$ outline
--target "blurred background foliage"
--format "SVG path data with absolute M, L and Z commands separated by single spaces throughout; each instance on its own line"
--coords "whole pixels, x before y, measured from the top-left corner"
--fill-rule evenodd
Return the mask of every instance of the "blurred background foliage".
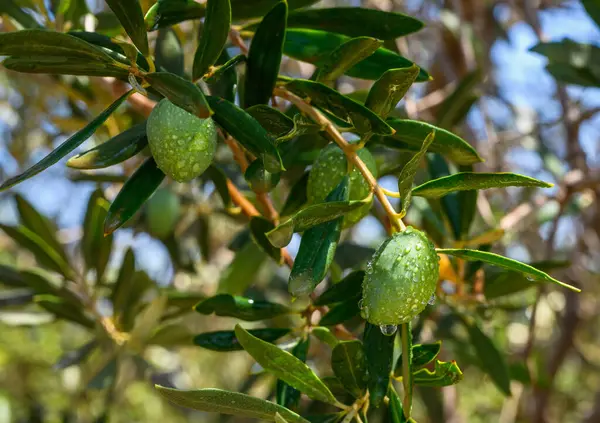
M 600 94 L 600 4 L 594 1 L 522 0 L 322 0 L 313 7 L 360 6 L 405 13 L 425 21 L 424 30 L 385 44 L 428 69 L 434 80 L 414 86 L 394 114 L 434 123 L 453 130 L 471 142 L 486 161 L 475 166 L 477 171 L 514 171 L 555 183 L 554 189 L 481 190 L 471 235 L 484 235 L 476 244 L 494 244 L 494 250 L 552 272 L 555 277 L 581 287 L 583 294 L 530 284 L 514 273 L 490 269 L 452 268 L 443 262 L 441 291 L 466 307 L 476 307 L 485 319 L 485 330 L 505 353 L 510 371 L 512 396 L 507 397 L 494 385 L 494 371 L 481 364 L 456 316 L 440 305 L 424 320 L 421 341 L 445 339 L 441 359 L 457 358 L 465 375 L 463 383 L 438 390 L 420 389 L 415 412 L 419 422 L 600 422 L 600 276 Z M 53 308 L 65 288 L 54 284 L 53 276 L 36 266 L 44 261 L 10 236 L 0 235 L 0 410 L 0 422 L 102 422 L 110 409 L 110 422 L 230 421 L 231 417 L 180 410 L 159 399 L 152 383 L 181 388 L 221 387 L 262 397 L 272 396 L 273 377 L 260 373 L 247 377 L 254 361 L 244 352 L 217 353 L 189 344 L 192 334 L 233 328 L 235 319 L 194 314 L 190 308 L 202 298 L 224 291 L 288 304 L 287 272 L 246 239 L 245 219 L 223 212 L 223 203 L 210 179 L 194 184 L 165 183 L 163 189 L 180 218 L 167 235 L 154 227 L 150 202 L 138 217 L 107 239 L 90 239 L 91 228 L 98 225 L 123 181 L 144 159 L 138 156 L 120 165 L 96 172 L 74 172 L 60 165 L 0 196 L 0 224 L 12 226 L 20 224 L 56 243 L 76 270 L 91 269 L 97 284 L 89 301 L 99 292 L 108 297 L 106 315 L 112 306 L 119 316 L 116 326 L 105 321 L 106 337 L 91 337 L 89 317 L 77 309 Z M 29 167 L 112 102 L 124 87 L 109 79 L 22 74 L 3 70 L 0 76 L 0 180 Z M 84 29 L 116 37 L 123 30 L 102 0 L 54 1 L 20 0 L 0 4 L 1 32 L 38 24 L 59 30 Z M 364 262 L 385 236 L 376 205 L 372 215 L 344 234 L 335 259 L 339 273 Z M 171 72 L 190 68 L 202 22 L 194 20 L 148 34 L 151 42 L 164 46 L 162 62 L 174 67 Z M 139 103 L 119 108 L 81 149 L 103 142 L 142 120 Z M 395 189 L 395 179 L 384 175 L 395 172 L 410 156 L 384 149 L 376 152 L 383 187 Z M 327 346 L 314 342 L 308 355 L 311 366 L 330 372 Z M 371 82 L 343 76 L 336 85 L 342 93 L 366 94 Z M 244 185 L 228 148 L 220 148 L 216 160 L 240 186 Z M 315 67 L 284 58 L 282 73 L 308 79 Z M 406 221 L 427 227 L 426 207 L 416 199 Z M 282 207 L 291 182 L 286 180 L 271 193 L 275 206 Z M 46 286 L 48 296 L 35 296 L 26 288 L 33 280 Z M 125 331 L 134 338 L 123 351 L 113 345 Z M 292 316 L 274 317 L 271 326 L 290 327 Z M 128 271 L 132 282 L 127 288 L 117 285 Z M 296 234 L 289 249 L 293 257 L 300 243 Z M 141 0 L 144 13 L 153 1 Z M 230 46 L 231 57 L 240 51 Z

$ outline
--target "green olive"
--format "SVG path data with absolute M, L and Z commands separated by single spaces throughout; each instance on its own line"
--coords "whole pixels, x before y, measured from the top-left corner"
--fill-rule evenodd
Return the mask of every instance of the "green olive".
M 247 168 L 244 176 L 251 189 L 257 193 L 265 193 L 269 192 L 279 183 L 280 177 L 280 173 L 271 173 L 266 170 L 261 160 L 255 160 Z
M 367 268 L 363 284 L 363 294 L 361 304 L 361 314 L 371 324 L 382 326 L 398 325 L 409 322 L 416 316 L 422 312 L 434 294 L 439 276 L 439 268 L 438 257 L 433 244 L 424 233 L 409 226 L 405 231 L 393 235 L 384 242 L 375 253 Z
M 158 166 L 166 175 L 179 182 L 187 182 L 202 174 L 211 164 L 215 155 L 217 140 L 216 126 L 211 118 L 202 119 L 186 111 L 163 98 L 154 108 L 147 121 L 147 136 L 151 152 Z
M 328 195 L 341 181 L 348 171 L 348 164 L 344 153 L 336 144 L 328 144 L 321 152 L 315 161 L 309 176 L 307 190 L 308 200 L 312 203 L 318 203 L 323 202 Z M 349 184 L 349 200 L 363 200 L 370 194 L 370 186 L 355 166 L 350 173 Z M 367 204 L 345 215 L 343 226 L 346 228 L 352 226 L 368 214 L 372 204 Z M 369 151 L 365 148 L 358 150 L 357 154 L 374 176 L 377 177 L 377 170 L 375 160 Z
M 163 239 L 169 236 L 173 231 L 179 219 L 181 211 L 179 196 L 167 189 L 158 189 L 148 201 L 146 205 L 146 221 L 149 233 L 158 238 Z

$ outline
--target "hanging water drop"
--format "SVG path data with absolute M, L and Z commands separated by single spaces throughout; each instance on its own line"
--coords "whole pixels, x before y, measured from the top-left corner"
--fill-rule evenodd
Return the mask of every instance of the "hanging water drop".
M 392 336 L 396 333 L 397 329 L 397 326 L 395 325 L 380 325 L 380 329 L 383 335 L 388 336 Z

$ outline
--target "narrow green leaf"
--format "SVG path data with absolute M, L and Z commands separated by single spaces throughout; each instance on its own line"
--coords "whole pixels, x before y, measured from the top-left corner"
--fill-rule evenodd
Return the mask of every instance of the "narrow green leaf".
M 231 198 L 227 184 L 227 178 L 223 171 L 217 167 L 213 163 L 202 175 L 203 178 L 210 179 L 213 183 L 223 203 L 224 208 L 227 210 L 231 209 L 233 207 L 233 203 Z
M 2 290 L 0 293 L 0 310 L 6 308 L 10 308 L 29 304 L 33 301 L 34 297 L 34 292 L 30 290 Z
M 561 286 L 572 290 L 576 292 L 580 292 L 580 289 L 553 278 L 548 274 L 529 265 L 494 253 L 468 249 L 435 249 L 440 254 L 446 254 L 467 260 L 475 260 L 480 261 L 511 270 L 524 274 L 533 280 L 537 279 L 543 281 L 553 282 Z
M 151 156 L 141 165 L 122 187 L 117 196 L 109 208 L 104 225 L 104 231 L 105 235 L 110 234 L 127 222 L 141 207 L 159 186 L 165 177 L 164 173 L 158 168 L 153 158 Z
M 546 66 L 546 70 L 558 81 L 568 84 L 578 85 L 586 87 L 596 87 L 600 86 L 600 70 L 597 68 L 579 68 L 572 65 L 557 63 L 551 63 Z
M 129 333 L 128 346 L 134 350 L 144 348 L 151 336 L 153 331 L 158 325 L 165 310 L 167 303 L 167 296 L 163 293 L 162 293 L 147 304 L 135 317 L 134 324 Z
M 130 91 L 124 94 L 82 129 L 70 137 L 39 162 L 21 174 L 5 181 L 0 187 L 0 192 L 9 188 L 40 173 L 57 162 L 76 148 L 89 138 L 124 101 L 133 91 Z
M 235 72 L 236 66 L 246 62 L 248 58 L 244 55 L 240 54 L 230 59 L 226 50 L 223 50 L 216 63 L 216 66 L 203 78 L 205 82 L 211 84 L 217 82 L 227 75 Z M 227 59 L 221 60 L 221 58 L 224 58 L 227 57 Z M 228 99 L 230 101 L 232 100 Z
M 69 351 L 61 356 L 57 362 L 53 366 L 53 370 L 63 370 L 67 368 L 78 364 L 83 362 L 98 346 L 98 342 L 95 338 L 75 350 Z
M 126 81 L 129 71 L 111 63 L 98 62 L 87 59 L 73 59 L 62 57 L 24 56 L 11 56 L 3 61 L 2 64 L 5 68 L 16 72 L 44 74 L 63 75 L 97 76 L 104 77 L 112 77 Z
M 8 266 L 0 264 L 0 284 L 1 284 L 7 287 L 22 288 L 29 286 L 26 281 L 22 274 L 15 268 Z
M 317 65 L 321 60 L 351 38 L 340 34 L 320 30 L 288 28 L 286 32 L 286 40 L 284 46 L 284 54 L 298 60 Z M 391 69 L 411 67 L 414 63 L 390 50 L 379 48 L 375 53 L 348 70 L 347 75 L 353 77 L 371 80 L 377 80 L 387 71 Z M 422 82 L 429 80 L 431 76 L 421 68 L 417 81 Z
M 293 297 L 308 296 L 325 277 L 333 260 L 336 248 L 341 234 L 343 217 L 341 216 L 335 219 L 315 226 L 307 230 L 303 235 L 297 255 L 289 277 L 288 290 Z M 325 198 L 325 203 L 348 201 L 349 195 L 349 177 L 345 176 L 335 189 Z
M 412 195 L 430 198 L 438 198 L 453 192 L 460 191 L 512 187 L 536 187 L 549 188 L 553 186 L 552 184 L 522 175 L 511 173 L 486 173 L 460 172 L 447 176 L 429 181 L 417 187 L 412 190 Z
M 261 126 L 268 131 L 274 139 L 285 135 L 294 129 L 294 121 L 278 110 L 263 104 L 260 104 L 250 107 L 246 110 L 251 116 L 259 122 Z
M 331 365 L 335 375 L 342 383 L 347 391 L 352 394 L 355 398 L 360 398 L 365 393 L 368 378 L 367 371 L 366 357 L 361 341 L 345 341 L 340 343 L 332 350 Z
M 229 0 L 208 0 L 206 3 L 206 16 L 204 22 L 203 30 L 199 45 L 196 51 L 193 64 L 192 79 L 196 80 L 202 77 L 208 70 L 218 59 L 227 41 L 231 23 L 231 5 Z
M 183 78 L 171 73 L 165 72 L 156 72 L 154 73 L 146 74 L 144 78 L 150 83 L 152 87 L 174 104 L 189 112 L 201 118 L 209 118 L 213 113 L 201 89 L 195 84 Z
M 113 238 L 112 235 L 104 236 L 103 225 L 108 212 L 109 203 L 104 197 L 102 190 L 98 189 L 90 195 L 83 224 L 83 233 L 81 246 L 86 264 L 89 269 L 96 269 L 96 281 L 101 281 L 105 271 L 111 254 Z
M 265 234 L 274 228 L 274 224 L 270 221 L 260 216 L 256 216 L 251 218 L 249 226 L 252 238 L 259 247 L 279 264 L 281 264 L 281 249 L 275 247 L 270 243 Z
M 370 198 L 358 201 L 344 201 L 313 204 L 297 212 L 286 221 L 277 226 L 276 228 L 267 233 L 268 240 L 275 246 L 282 248 L 286 246 L 290 242 L 294 232 L 302 232 L 317 225 L 334 220 L 353 210 L 360 208 L 366 204 L 370 204 Z
M 147 71 L 149 70 L 149 65 L 147 59 L 132 46 L 130 44 L 122 42 L 116 42 L 115 39 L 103 34 L 97 32 L 77 31 L 71 31 L 67 34 L 81 39 L 95 46 L 105 49 L 104 52 L 110 55 L 112 59 L 122 63 L 128 66 L 132 64 L 128 58 L 124 48 L 122 47 L 125 45 L 130 47 L 137 52 L 135 62 L 137 66 Z
M 159 345 L 165 347 L 189 346 L 193 344 L 193 335 L 190 328 L 180 322 L 170 322 L 161 325 L 155 329 L 147 341 L 147 345 Z
M 594 21 L 598 27 L 599 29 L 600 27 L 600 2 L 597 0 L 582 0 L 582 3 L 588 14 Z
M 391 111 L 394 110 L 400 100 L 404 97 L 408 90 L 416 80 L 419 74 L 419 66 L 413 65 L 409 67 L 396 69 L 391 69 L 387 71 L 374 83 L 369 92 L 364 105 L 384 119 L 388 116 Z
M 441 347 L 441 341 L 429 344 L 416 344 L 412 346 L 412 359 L 411 364 L 413 372 L 418 369 L 432 362 L 439 354 Z M 402 377 L 402 368 L 403 358 L 400 354 L 396 363 L 394 373 L 394 377 Z
M 121 0 L 106 0 L 106 2 L 117 17 L 125 30 L 131 39 L 133 43 L 144 56 L 149 56 L 148 42 L 144 17 L 141 6 L 138 0 L 129 0 L 125 1 Z
M 212 350 L 221 352 L 234 351 L 240 351 L 244 349 L 240 343 L 234 331 L 217 331 L 215 332 L 209 332 L 197 335 L 193 339 L 193 343 L 201 347 Z M 266 342 L 273 342 L 286 335 L 290 332 L 290 329 L 270 328 L 265 329 L 254 329 L 249 331 L 253 336 Z
M 583 69 L 587 68 L 590 69 L 597 68 L 600 72 L 600 48 L 592 44 L 583 43 L 579 43 L 567 38 L 559 41 L 540 43 L 530 49 L 532 51 L 548 58 L 551 64 L 561 64 L 573 66 L 573 67 Z
M 37 261 L 44 266 L 63 275 L 67 278 L 73 279 L 73 271 L 63 257 L 37 234 L 33 232 L 24 226 L 12 227 L 0 224 L 0 229 L 22 247 L 30 251 L 35 256 Z
M 261 160 L 254 160 L 247 168 L 244 174 L 244 178 L 252 190 L 256 193 L 261 194 L 265 194 L 272 191 L 276 187 L 280 180 L 280 173 L 271 173 L 265 169 Z M 273 228 L 266 229 L 266 227 L 264 233 Z M 265 224 L 262 225 L 264 228 Z
M 390 385 L 388 392 L 389 404 L 388 408 L 390 417 L 392 423 L 408 423 L 404 414 L 402 403 L 400 398 L 392 385 Z
M 274 6 L 264 17 L 253 38 L 249 50 L 246 73 L 245 91 L 243 96 L 245 108 L 259 104 L 267 104 L 272 94 L 279 72 L 285 35 L 288 9 L 286 1 L 281 1 Z
M 281 1 L 279 0 L 232 0 L 232 6 L 234 19 L 242 20 L 261 17 L 265 15 Z M 307 7 L 317 2 L 319 0 L 287 0 L 288 7 L 291 10 Z
M 220 294 L 204 300 L 195 306 L 195 310 L 201 314 L 210 315 L 214 313 L 218 316 L 223 316 L 232 317 L 247 321 L 255 321 L 269 319 L 289 312 L 288 308 L 279 304 L 263 301 L 258 301 L 243 297 L 226 294 Z
M 320 83 L 312 81 L 299 79 L 296 79 L 286 84 L 286 88 L 299 96 L 310 99 L 311 104 L 341 119 L 355 128 L 362 133 L 372 133 L 384 135 L 392 135 L 395 130 L 374 113 L 359 103 Z
M 382 143 L 391 148 L 410 151 L 418 151 L 427 135 L 435 130 L 436 134 L 435 139 L 429 148 L 430 152 L 438 153 L 447 157 L 454 162 L 461 165 L 467 165 L 477 163 L 483 161 L 472 146 L 464 140 L 456 135 L 444 129 L 419 121 L 392 118 L 387 120 L 387 123 L 397 131 L 392 137 L 386 137 L 381 139 Z
M 261 126 L 259 122 L 246 112 L 238 107 L 233 103 L 221 98 L 209 96 L 207 98 L 211 108 L 215 111 L 214 120 L 226 131 L 252 153 L 263 160 L 264 166 L 269 172 L 276 173 L 285 170 L 278 150 L 270 138 L 267 131 Z
M 171 28 L 166 28 L 159 30 L 155 48 L 155 65 L 157 70 L 162 71 L 169 72 L 183 77 L 185 75 L 184 68 L 184 52 L 182 44 L 176 32 Z
M 308 9 L 296 11 L 289 14 L 288 21 L 288 28 L 303 28 L 324 30 L 347 35 L 352 37 L 367 36 L 385 40 L 398 38 L 420 30 L 423 26 L 422 22 L 412 17 L 403 14 L 389 12 L 363 7 L 337 7 L 333 8 Z
M 247 352 L 265 369 L 293 387 L 304 393 L 311 398 L 317 400 L 333 404 L 337 403 L 336 399 L 327 387 L 307 365 L 291 354 L 273 345 L 259 339 L 248 332 L 236 324 L 235 332 L 237 339 Z
M 404 217 L 406 214 L 411 202 L 412 192 L 412 187 L 414 180 L 416 174 L 423 158 L 427 152 L 427 150 L 435 139 L 435 130 L 428 134 L 423 143 L 419 152 L 417 153 L 406 163 L 401 172 L 398 181 L 398 188 L 400 196 L 401 208 L 400 217 Z
M 313 304 L 318 306 L 327 305 L 352 299 L 359 298 L 362 294 L 362 283 L 365 275 L 364 271 L 360 270 L 351 273 L 339 282 L 331 285 L 329 289 L 319 296 L 313 303 Z
M 42 239 L 54 250 L 59 254 L 64 261 L 68 263 L 68 258 L 63 246 L 56 237 L 57 228 L 52 222 L 42 215 L 27 201 L 20 195 L 16 193 L 15 198 L 21 224 Z
M 332 350 L 340 341 L 336 337 L 327 327 L 318 326 L 312 328 L 311 333 L 313 335 L 318 339 L 329 346 Z
M 455 361 L 447 362 L 436 360 L 435 365 L 435 370 L 431 371 L 425 368 L 418 371 L 413 374 L 413 380 L 416 385 L 430 387 L 442 387 L 457 384 L 462 380 L 463 374 Z
M 254 279 L 265 260 L 268 256 L 253 242 L 249 240 L 236 254 L 233 260 L 230 264 L 221 274 L 218 291 L 220 293 L 227 293 L 233 295 L 239 295 L 245 292 L 248 287 L 254 283 Z
M 307 203 L 307 186 L 310 172 L 305 172 L 294 184 L 291 188 L 287 198 L 282 209 L 281 210 L 280 215 L 284 217 L 290 216 L 297 211 L 304 205 Z
M 110 298 L 113 308 L 113 314 L 117 316 L 124 310 L 127 304 L 133 283 L 133 279 L 135 272 L 135 255 L 132 249 L 129 247 L 125 253 L 116 281 L 112 287 Z
M 279 379 L 276 386 L 276 397 L 277 403 L 289 409 L 296 410 L 300 399 L 301 392 Z M 308 337 L 299 340 L 290 353 L 303 362 L 306 362 L 308 352 L 310 344 L 310 338 Z
M 338 304 L 330 309 L 319 321 L 319 325 L 324 326 L 334 326 L 343 323 L 356 317 L 360 315 L 360 310 L 357 298 L 353 298 Z
M 79 154 L 71 158 L 67 162 L 67 166 L 77 169 L 96 169 L 105 168 L 122 162 L 134 156 L 140 152 L 146 147 L 148 143 L 146 135 L 146 121 L 128 129 L 107 141 L 85 152 Z
M 49 312 L 55 315 L 57 318 L 67 320 L 81 325 L 89 329 L 93 329 L 95 327 L 95 323 L 91 319 L 84 315 L 80 308 L 78 306 L 64 300 L 64 299 L 51 295 L 43 294 L 45 295 L 38 295 L 34 297 L 34 302 Z
M 199 3 L 194 0 L 159 0 L 151 6 L 144 17 L 145 25 L 148 31 L 153 31 L 164 27 L 171 26 L 186 20 L 195 19 L 199 19 L 205 16 L 206 7 L 206 3 Z
M 192 391 L 181 391 L 156 385 L 157 392 L 169 401 L 179 406 L 207 412 L 214 412 L 270 421 L 275 421 L 275 415 L 278 413 L 290 423 L 310 423 L 295 413 L 283 407 L 272 402 L 256 398 L 240 393 L 227 391 L 216 389 L 204 389 Z
M 341 76 L 348 70 L 361 61 L 373 54 L 377 49 L 383 45 L 383 42 L 377 39 L 369 37 L 358 37 L 349 40 L 338 47 L 328 56 L 321 61 L 318 66 L 319 70 L 317 77 L 317 81 L 327 84 L 332 82 Z
M 376 408 L 380 406 L 388 390 L 389 380 L 393 362 L 394 336 L 387 336 L 383 334 L 378 326 L 366 323 L 363 339 L 367 362 L 367 369 L 369 377 L 368 383 L 368 387 L 370 394 L 370 404 Z

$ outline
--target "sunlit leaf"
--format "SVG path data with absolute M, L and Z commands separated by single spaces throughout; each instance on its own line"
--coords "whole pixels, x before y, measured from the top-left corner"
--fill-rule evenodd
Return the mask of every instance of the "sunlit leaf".
M 349 40 L 337 48 L 329 55 L 318 64 L 319 70 L 317 78 L 317 82 L 329 83 L 334 81 L 341 76 L 348 70 L 361 61 L 373 54 L 378 48 L 382 46 L 383 42 L 374 38 L 368 37 L 358 37 Z
M 398 188 L 401 205 L 401 209 L 400 216 L 403 217 L 406 213 L 410 205 L 413 191 L 412 190 L 414 179 L 423 158 L 427 152 L 427 150 L 435 139 L 435 131 L 432 131 L 424 140 L 420 150 L 406 163 L 402 170 L 398 179 Z
M 247 321 L 254 321 L 268 319 L 290 312 L 288 308 L 282 305 L 265 301 L 260 301 L 238 296 L 232 296 L 228 294 L 220 294 L 204 300 L 195 306 L 195 310 L 202 314 L 209 315 L 214 313 L 218 316 L 223 316 L 232 317 Z
M 149 56 L 148 42 L 144 18 L 141 6 L 138 0 L 129 0 L 125 1 L 121 0 L 106 0 L 106 2 L 119 20 L 132 41 L 141 53 L 145 56 Z
M 367 98 L 364 105 L 380 116 L 385 119 L 393 109 L 394 110 L 398 103 L 405 95 L 408 90 L 415 81 L 419 73 L 419 66 L 413 65 L 409 67 L 388 70 L 375 82 L 369 91 Z
M 239 351 L 244 349 L 240 343 L 234 331 L 217 331 L 199 334 L 193 338 L 193 343 L 201 347 L 212 350 L 221 352 L 234 351 Z M 290 332 L 290 329 L 272 328 L 268 328 L 264 329 L 254 329 L 249 331 L 253 336 L 266 342 L 273 342 L 286 335 Z

